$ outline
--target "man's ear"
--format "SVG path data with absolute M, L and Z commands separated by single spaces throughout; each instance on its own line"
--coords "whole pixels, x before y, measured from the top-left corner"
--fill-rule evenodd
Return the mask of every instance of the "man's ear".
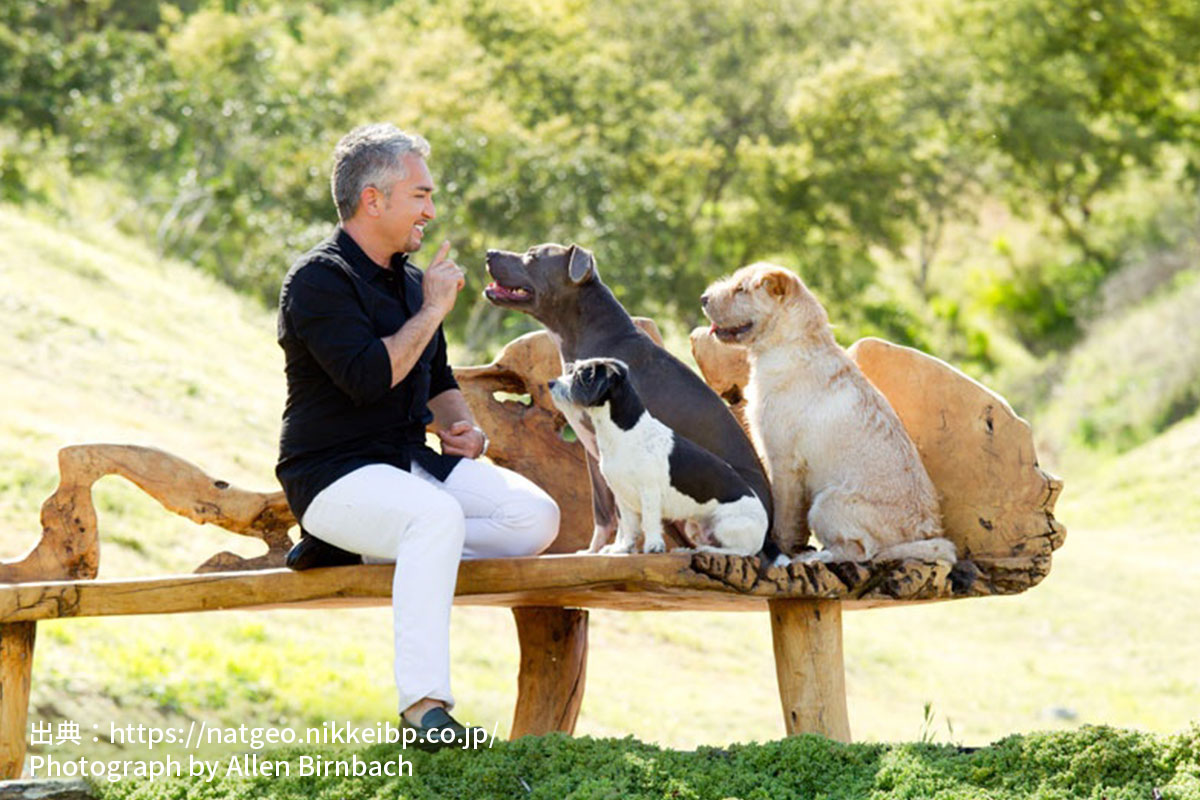
M 594 280 L 597 276 L 594 257 L 590 251 L 577 245 L 571 245 L 568 251 L 568 274 L 571 281 L 577 286 Z
M 375 186 L 368 185 L 360 192 L 358 210 L 365 212 L 369 216 L 377 216 L 382 208 L 383 195 Z

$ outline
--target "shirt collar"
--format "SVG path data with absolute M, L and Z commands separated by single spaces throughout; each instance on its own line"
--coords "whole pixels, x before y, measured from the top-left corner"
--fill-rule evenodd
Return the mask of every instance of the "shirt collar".
M 368 281 L 382 281 L 386 277 L 387 271 L 374 262 L 362 249 L 350 234 L 338 225 L 334 238 L 336 245 L 343 254 L 354 272 L 361 278 Z M 408 255 L 404 253 L 395 253 L 391 259 L 390 266 L 393 273 L 399 277 L 405 275 L 408 264 Z

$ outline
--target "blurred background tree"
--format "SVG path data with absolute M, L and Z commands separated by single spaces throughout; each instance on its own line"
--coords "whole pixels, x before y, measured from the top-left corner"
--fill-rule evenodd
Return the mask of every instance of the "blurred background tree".
M 0 190 L 6 200 L 69 207 L 58 180 L 84 176 L 107 188 L 112 220 L 270 305 L 289 262 L 328 232 L 336 220 L 327 184 L 332 146 L 346 130 L 365 121 L 388 120 L 429 137 L 439 186 L 437 236 L 449 237 L 470 274 L 468 291 L 449 320 L 452 336 L 475 359 L 534 323 L 481 302 L 485 248 L 521 249 L 541 241 L 578 242 L 595 250 L 603 277 L 630 308 L 684 329 L 703 320 L 696 299 L 709 281 L 750 261 L 771 258 L 797 270 L 828 304 L 843 342 L 871 333 L 932 350 L 1036 403 L 1045 399 L 1065 353 L 1123 296 L 1132 303 L 1195 264 L 1147 271 L 1140 281 L 1127 278 L 1152 253 L 1182 252 L 1195 241 L 1200 10 L 1191 0 L 932 0 L 901 6 L 879 0 L 611 0 L 445 0 L 410 3 L 273 0 L 9 0 L 0 11 Z
M 1162 174 L 1167 153 L 1183 153 L 1189 167 L 1180 188 L 1194 191 L 1196 128 L 1196 49 L 1200 44 L 1200 13 L 1194 3 L 1153 0 L 1099 4 L 1089 0 L 969 0 L 956 10 L 956 26 L 974 56 L 976 80 L 983 94 L 981 111 L 994 135 L 995 156 L 1003 175 L 994 187 L 1015 207 L 1043 210 L 1052 237 L 1068 245 L 1059 258 L 1036 266 L 1025 265 L 996 298 L 1028 348 L 1043 351 L 1074 341 L 1090 310 L 1090 301 L 1102 282 L 1119 268 L 1129 243 L 1122 238 L 1123 221 L 1106 215 L 1102 204 L 1122 189 L 1131 175 Z

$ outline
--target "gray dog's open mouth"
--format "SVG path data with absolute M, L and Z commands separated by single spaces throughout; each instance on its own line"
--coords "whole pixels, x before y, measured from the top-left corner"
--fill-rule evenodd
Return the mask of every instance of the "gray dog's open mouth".
M 506 287 L 494 281 L 484 289 L 485 296 L 490 300 L 512 303 L 522 303 L 531 301 L 533 297 L 532 290 L 521 287 Z
M 710 330 L 720 341 L 728 343 L 737 341 L 743 337 L 750 331 L 753 326 L 753 322 L 748 322 L 741 325 L 733 327 L 720 327 L 713 323 Z
M 515 271 L 502 264 L 493 262 L 493 254 L 489 252 L 489 256 L 485 262 L 485 268 L 492 281 L 485 287 L 484 294 L 487 299 L 492 302 L 511 305 L 528 303 L 533 300 L 534 294 L 532 287 L 519 285 L 519 279 L 517 275 L 511 274 Z M 506 285 L 505 280 L 509 283 L 514 285 Z

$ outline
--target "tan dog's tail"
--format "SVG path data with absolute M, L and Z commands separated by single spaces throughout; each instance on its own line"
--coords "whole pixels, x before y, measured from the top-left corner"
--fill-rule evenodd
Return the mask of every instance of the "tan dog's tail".
M 883 549 L 875 556 L 875 560 L 909 559 L 945 561 L 953 565 L 957 562 L 957 557 L 955 545 L 945 538 L 933 538 L 924 540 L 900 543 Z

